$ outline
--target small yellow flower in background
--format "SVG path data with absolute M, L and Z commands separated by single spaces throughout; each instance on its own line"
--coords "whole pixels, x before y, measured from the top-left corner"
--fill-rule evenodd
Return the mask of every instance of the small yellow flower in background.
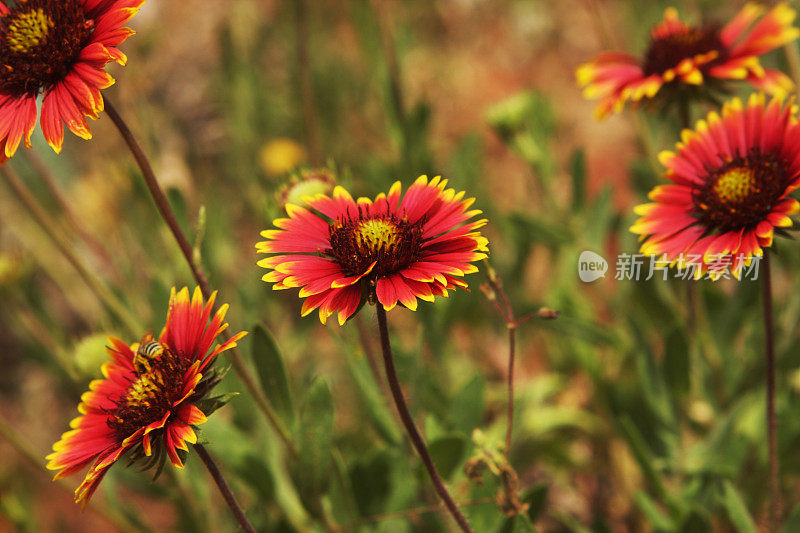
M 652 99 L 668 90 L 702 86 L 709 89 L 723 89 L 722 82 L 729 80 L 744 80 L 758 89 L 777 96 L 785 96 L 795 85 L 786 75 L 775 69 L 764 68 L 759 61 L 760 56 L 798 38 L 800 31 L 792 25 L 797 13 L 785 3 L 780 3 L 758 20 L 766 8 L 749 2 L 727 25 L 710 24 L 690 26 L 680 20 L 676 8 L 670 7 L 665 11 L 663 21 L 652 29 L 650 45 L 643 58 L 637 58 L 626 53 L 609 51 L 602 53 L 576 70 L 577 83 L 583 89 L 586 99 L 601 99 L 594 113 L 599 120 L 614 112 L 620 112 L 626 103 Z
M 264 144 L 260 151 L 260 161 L 262 169 L 268 176 L 273 177 L 281 176 L 293 170 L 307 159 L 306 149 L 300 144 L 293 140 L 288 138 L 277 138 L 271 140 Z
M 91 464 L 84 480 L 75 493 L 76 502 L 86 504 L 111 466 L 126 453 L 131 461 L 145 460 L 144 467 L 159 467 L 167 457 L 174 466 L 183 468 L 182 454 L 188 450 L 187 443 L 197 443 L 195 426 L 204 423 L 214 407 L 214 399 L 206 397 L 222 377 L 211 365 L 220 353 L 233 347 L 246 333 L 240 332 L 221 345 L 213 343 L 227 326 L 223 321 L 227 310 L 227 303 L 212 315 L 216 292 L 205 302 L 198 287 L 190 299 L 188 287 L 178 291 L 172 290 L 165 327 L 157 340 L 146 334 L 142 341 L 129 345 L 116 338 L 109 339 L 111 346 L 106 349 L 111 358 L 102 365 L 103 378 L 92 381 L 87 392 L 82 395 L 78 409 L 81 414 L 70 423 L 72 429 L 64 433 L 47 458 L 47 468 L 58 471 L 54 479 L 62 478 L 78 472 Z

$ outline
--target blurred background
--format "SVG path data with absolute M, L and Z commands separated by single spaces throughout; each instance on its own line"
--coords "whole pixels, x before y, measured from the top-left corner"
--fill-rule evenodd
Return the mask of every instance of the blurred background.
M 574 68 L 609 47 L 641 55 L 667 3 L 629 0 L 427 0 L 393 1 L 149 0 L 131 23 L 138 33 L 123 45 L 129 65 L 109 67 L 118 84 L 105 91 L 141 142 L 221 301 L 230 303 L 230 328 L 252 332 L 239 344 L 255 376 L 286 376 L 283 394 L 266 391 L 295 435 L 315 431 L 307 458 L 292 461 L 231 371 L 220 388 L 243 392 L 201 428 L 232 487 L 259 531 L 445 532 L 452 528 L 399 424 L 380 378 L 365 355 L 378 348 L 373 308 L 367 306 L 345 327 L 298 316 L 302 302 L 294 291 L 277 292 L 261 281 L 254 244 L 289 199 L 339 183 L 357 195 L 374 196 L 399 178 L 407 188 L 419 174 L 444 175 L 489 217 L 490 259 L 519 317 L 545 306 L 560 311 L 558 320 L 530 320 L 517 333 L 515 434 L 506 460 L 500 449 L 505 434 L 508 345 L 506 325 L 480 289 L 487 268 L 467 278 L 472 290 L 388 315 L 401 378 L 414 415 L 453 494 L 478 532 L 757 531 L 766 514 L 762 314 L 757 281 L 697 282 L 698 313 L 687 329 L 686 281 L 615 281 L 615 255 L 637 251 L 632 209 L 661 178 L 656 154 L 679 138 L 676 118 L 629 111 L 598 124 L 574 83 Z M 176 245 L 158 216 L 133 160 L 107 116 L 101 116 L 88 143 L 68 134 L 62 156 L 53 155 L 37 130 L 33 151 L 20 150 L 11 162 L 58 231 L 107 294 L 102 300 L 3 181 L 0 187 L 0 531 L 235 531 L 235 525 L 196 456 L 182 472 L 170 468 L 154 483 L 134 466 L 115 465 L 85 512 L 71 501 L 79 476 L 52 484 L 43 459 L 75 414 L 80 397 L 104 360 L 108 334 L 132 342 L 164 322 L 170 287 L 194 284 Z M 800 296 L 791 283 L 800 271 L 800 249 L 788 239 L 775 248 L 779 439 L 786 532 L 799 531 L 800 357 L 797 332 Z M 729 20 L 742 3 L 705 0 L 676 4 L 687 20 Z M 600 253 L 611 263 L 605 278 L 589 284 L 579 281 L 576 260 L 583 249 Z M 504 492 L 500 472 L 518 476 L 519 515 L 495 501 Z M 480 483 L 467 477 L 464 466 L 488 464 Z M 764 58 L 769 66 L 786 67 L 783 49 Z

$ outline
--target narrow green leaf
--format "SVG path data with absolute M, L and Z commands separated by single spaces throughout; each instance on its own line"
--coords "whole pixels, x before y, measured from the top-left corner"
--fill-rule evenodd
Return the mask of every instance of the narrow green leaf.
M 262 325 L 258 324 L 253 329 L 252 354 L 261 386 L 267 398 L 286 425 L 292 428 L 295 424 L 295 416 L 292 399 L 282 355 L 274 338 Z
M 206 416 L 210 416 L 214 412 L 228 403 L 236 396 L 240 393 L 236 392 L 232 392 L 212 397 L 203 399 L 197 402 L 197 406 Z
M 723 490 L 721 496 L 723 506 L 726 510 L 731 522 L 739 533 L 757 533 L 758 529 L 743 499 L 737 490 L 731 482 L 726 480 L 722 484 Z
M 347 364 L 360 396 L 367 411 L 367 416 L 376 430 L 384 440 L 393 445 L 401 442 L 401 435 L 394 420 L 385 396 L 383 396 L 369 370 L 365 356 L 360 359 L 348 358 Z
M 668 532 L 675 531 L 676 525 L 674 521 L 663 511 L 657 505 L 645 492 L 636 492 L 635 497 L 636 503 L 643 515 L 646 517 L 653 529 L 660 531 Z
M 583 149 L 577 149 L 573 154 L 571 160 L 571 175 L 573 184 L 572 191 L 572 202 L 574 210 L 582 208 L 585 202 L 586 190 L 586 173 L 585 154 Z
M 298 431 L 299 447 L 298 461 L 294 470 L 295 480 L 306 508 L 314 514 L 319 513 L 318 504 L 319 498 L 326 493 L 328 489 L 332 462 L 331 450 L 333 441 L 334 409 L 332 396 L 327 381 L 318 377 L 309 388 L 301 409 Z

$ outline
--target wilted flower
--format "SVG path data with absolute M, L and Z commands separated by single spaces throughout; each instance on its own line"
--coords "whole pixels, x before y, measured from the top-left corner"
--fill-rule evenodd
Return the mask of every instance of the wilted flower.
M 195 426 L 203 423 L 221 401 L 206 397 L 221 378 L 220 373 L 209 367 L 219 353 L 234 347 L 245 332 L 238 333 L 221 345 L 211 345 L 227 326 L 223 321 L 227 310 L 227 303 L 212 316 L 216 292 L 205 303 L 198 287 L 190 301 L 188 288 L 176 292 L 172 290 L 166 324 L 158 340 L 146 335 L 141 342 L 130 345 L 112 337 L 107 350 L 112 359 L 102 365 L 103 378 L 92 381 L 78 408 L 82 415 L 71 421 L 70 428 L 53 447 L 54 452 L 47 456 L 49 469 L 58 470 L 55 480 L 76 473 L 91 463 L 90 469 L 75 494 L 75 501 L 86 504 L 110 467 L 127 452 L 131 462 L 147 458 L 144 467 L 161 466 L 167 457 L 175 467 L 183 468 L 183 456 L 188 450 L 186 443 L 196 443 Z
M 103 69 L 107 63 L 114 61 L 124 65 L 127 57 L 116 48 L 135 32 L 122 26 L 133 17 L 144 0 L 18 0 L 11 8 L 6 0 L 0 0 L 0 67 L 4 75 L 0 79 L 0 165 L 12 157 L 23 138 L 27 148 L 31 146 L 30 138 L 37 118 L 36 98 L 42 94 L 41 125 L 45 140 L 59 153 L 63 142 L 63 123 L 80 138 L 89 139 L 91 135 L 85 116 L 96 119 L 105 106 L 100 90 L 113 85 L 114 79 Z
M 332 198 L 321 194 L 305 200 L 310 209 L 290 204 L 286 206 L 289 217 L 275 220 L 276 229 L 263 231 L 261 235 L 267 240 L 256 244 L 258 252 L 273 255 L 259 261 L 258 265 L 271 270 L 261 279 L 274 284 L 273 289 L 300 288 L 300 298 L 306 298 L 302 310 L 303 317 L 318 308 L 322 323 L 337 310 L 340 325 L 352 316 L 364 301 L 379 302 L 388 311 L 399 303 L 414 311 L 417 306 L 417 298 L 432 302 L 436 295 L 446 296 L 450 289 L 467 286 L 461 277 L 478 269 L 472 262 L 486 258 L 488 240 L 475 230 L 486 224 L 486 220 L 467 221 L 482 212 L 477 210 L 467 211 L 474 199 L 463 199 L 465 193 L 445 188 L 448 180 L 420 176 L 401 199 L 401 185 L 396 181 L 387 195 L 382 193 L 373 200 L 360 197 L 356 202 L 343 187 L 335 187 Z
M 627 101 L 636 102 L 655 97 L 668 90 L 682 90 L 702 87 L 709 90 L 723 89 L 722 82 L 728 80 L 745 80 L 758 89 L 774 95 L 785 96 L 793 87 L 792 81 L 778 70 L 764 68 L 759 61 L 760 56 L 797 38 L 800 31 L 792 26 L 796 13 L 784 3 L 775 6 L 748 31 L 765 9 L 750 2 L 726 25 L 707 24 L 700 26 L 690 26 L 681 21 L 675 8 L 667 8 L 663 21 L 652 29 L 650 46 L 642 59 L 621 52 L 604 52 L 577 69 L 576 76 L 579 86 L 584 87 L 584 97 L 591 99 L 600 98 L 596 111 L 597 118 L 604 118 L 613 112 L 620 112 Z
M 764 94 L 753 94 L 745 107 L 738 98 L 724 105 L 721 118 L 716 112 L 711 112 L 706 119 L 698 122 L 694 131 L 684 130 L 681 143 L 677 143 L 677 153 L 665 151 L 658 157 L 667 169 L 665 176 L 673 183 L 656 187 L 648 196 L 654 202 L 638 206 L 635 211 L 641 218 L 632 226 L 631 231 L 642 236 L 641 253 L 662 256 L 669 260 L 683 263 L 697 256 L 700 260 L 694 275 L 698 277 L 707 272 L 710 262 L 726 257 L 736 275 L 755 256 L 763 255 L 762 248 L 771 246 L 776 228 L 792 227 L 790 215 L 799 211 L 800 202 L 787 196 L 800 186 L 800 126 L 797 121 L 797 107 L 791 104 L 782 107 L 782 100 L 775 98 L 766 106 Z

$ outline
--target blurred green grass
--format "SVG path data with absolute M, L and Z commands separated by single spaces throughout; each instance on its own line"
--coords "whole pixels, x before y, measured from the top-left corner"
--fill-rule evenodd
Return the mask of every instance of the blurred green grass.
M 657 163 L 624 115 L 598 126 L 572 83 L 572 68 L 604 47 L 593 11 L 583 1 L 556 5 L 537 0 L 390 3 L 406 114 L 395 113 L 378 23 L 371 2 L 309 3 L 310 67 L 321 146 L 340 182 L 359 195 L 374 196 L 399 178 L 407 187 L 418 174 L 446 175 L 457 190 L 467 190 L 489 219 L 491 257 L 519 316 L 545 305 L 561 312 L 556 321 L 527 323 L 519 332 L 516 431 L 509 459 L 519 476 L 529 520 L 506 517 L 492 501 L 499 481 L 487 474 L 481 487 L 466 480 L 464 462 L 479 452 L 470 436 L 475 427 L 497 442 L 505 435 L 505 326 L 479 290 L 484 272 L 468 277 L 472 291 L 390 314 L 399 372 L 413 411 L 458 502 L 479 501 L 464 510 L 478 531 L 605 531 L 754 531 L 765 510 L 766 461 L 761 314 L 755 282 L 699 283 L 700 315 L 693 344 L 686 329 L 685 283 L 656 281 L 581 283 L 575 270 L 579 252 L 592 249 L 608 257 L 637 250 L 631 209 L 659 179 Z M 201 259 L 235 329 L 269 328 L 281 352 L 261 375 L 278 375 L 281 360 L 291 401 L 282 407 L 292 428 L 316 432 L 300 463 L 292 463 L 244 393 L 212 417 L 202 429 L 257 529 L 265 531 L 320 531 L 326 518 L 355 531 L 448 531 L 445 513 L 395 514 L 437 502 L 366 361 L 355 325 L 322 327 L 314 317 L 299 319 L 300 299 L 290 291 L 276 292 L 260 281 L 253 244 L 282 209 L 275 198 L 292 171 L 269 176 L 260 162 L 265 143 L 281 137 L 305 144 L 295 49 L 296 12 L 291 3 L 242 0 L 218 5 L 197 1 L 149 3 L 135 21 L 139 34 L 125 45 L 131 59 L 108 94 L 129 119 L 153 162 L 184 229 L 194 235 L 201 206 L 206 210 Z M 0 359 L 1 413 L 42 458 L 73 416 L 81 393 L 105 356 L 103 339 L 110 333 L 132 341 L 4 188 L 0 198 Z M 11 164 L 71 236 L 73 246 L 147 328 L 163 323 L 170 286 L 193 285 L 179 253 L 159 220 L 132 161 L 106 119 L 99 120 L 91 143 L 69 138 L 62 156 L 54 156 L 38 136 L 33 147 L 55 174 L 85 229 L 100 241 L 114 264 L 109 269 L 75 233 L 25 158 L 18 155 Z M 234 529 L 199 463 L 191 458 L 186 469 L 151 484 L 147 475 L 117 465 L 107 477 L 93 506 L 108 507 L 147 530 L 222 531 Z M 776 243 L 776 299 L 779 377 L 778 404 L 787 532 L 800 521 L 796 448 L 800 426 L 793 415 L 800 401 L 798 330 L 800 295 L 791 285 L 800 269 L 800 250 L 789 240 Z M 21 531 L 107 531 L 107 524 L 79 509 L 4 444 L 0 467 L 0 524 Z M 665 3 L 603 2 L 602 15 L 626 50 L 642 51 L 649 26 L 662 14 Z M 643 121 L 652 148 L 669 149 L 677 138 L 677 121 L 654 116 Z M 734 14 L 722 1 L 682 5 L 681 13 Z M 255 371 L 265 349 L 252 333 L 241 345 Z M 231 373 L 220 387 L 225 393 L 244 389 Z M 374 329 L 373 309 L 365 307 L 360 316 L 368 330 Z M 768 59 L 781 67 L 784 58 L 777 52 Z

